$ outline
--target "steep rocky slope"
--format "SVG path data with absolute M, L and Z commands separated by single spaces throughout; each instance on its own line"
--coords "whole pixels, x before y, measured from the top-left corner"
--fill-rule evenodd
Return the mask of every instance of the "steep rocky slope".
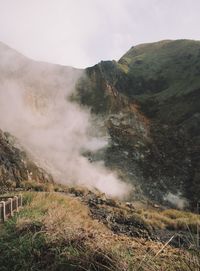
M 76 86 L 76 91 L 71 98 L 90 108 L 96 124 L 106 130 L 109 137 L 109 145 L 99 152 L 84 154 L 92 161 L 104 160 L 107 167 L 115 170 L 122 179 L 127 180 L 134 184 L 137 192 L 132 196 L 136 198 L 147 196 L 154 200 L 174 203 L 183 208 L 186 202 L 183 198 L 187 199 L 193 207 L 199 199 L 200 187 L 200 129 L 200 102 L 199 98 L 200 88 L 200 42 L 187 40 L 166 41 L 132 47 L 119 61 L 104 61 L 92 67 L 86 69 L 84 74 Z M 76 81 L 83 71 L 67 67 L 37 62 L 30 60 L 4 45 L 0 43 L 0 88 L 5 90 L 17 87 L 25 89 L 27 102 L 32 104 L 33 109 L 44 109 L 49 98 L 56 94 L 58 90 L 64 87 L 74 87 Z M 22 175 L 19 169 L 17 176 L 9 171 L 9 178 L 2 172 L 1 177 L 3 181 L 20 179 Z M 6 160 L 10 161 L 9 150 L 4 149 L 6 159 L 1 159 L 2 168 L 6 165 Z M 22 168 L 22 172 L 27 172 L 23 165 L 14 160 L 11 168 Z M 6 132 L 5 124 L 2 118 L 0 128 Z M 2 133 L 3 142 L 7 142 L 6 135 Z M 11 149 L 15 147 L 8 143 Z M 1 103 L 1 107 L 6 105 Z
M 200 41 L 180 40 L 176 41 L 163 41 L 156 43 L 140 45 L 132 48 L 117 62 L 113 61 L 105 61 L 87 69 L 85 77 L 79 84 L 77 88 L 77 98 L 81 103 L 91 107 L 92 113 L 103 116 L 111 138 L 110 146 L 105 153 L 105 160 L 108 166 L 120 169 L 124 178 L 128 178 L 133 182 L 140 185 L 143 192 L 155 200 L 163 201 L 164 199 L 183 204 L 185 202 L 178 200 L 183 196 L 190 200 L 191 205 L 195 205 L 199 198 L 200 188 L 200 175 L 199 171 L 200 161 L 200 132 L 199 128 L 200 118 L 200 82 L 199 78 L 200 68 Z
M 0 131 L 0 194 L 8 190 L 12 190 L 21 187 L 23 182 L 34 181 L 34 182 L 51 183 L 53 180 L 51 176 L 37 165 L 31 161 L 30 157 L 28 157 L 24 150 L 20 148 L 15 138 L 13 138 L 10 134 Z
M 67 67 L 32 61 L 0 43 L 0 113 L 0 183 L 0 194 L 10 189 L 22 188 L 48 191 L 48 193 L 22 192 L 23 196 L 24 208 L 1 226 L 0 237 L 0 263 L 2 270 L 116 270 L 186 270 L 200 270 L 198 243 L 200 221 L 199 214 L 171 209 L 161 204 L 156 204 L 152 201 L 175 205 L 181 208 L 186 207 L 188 202 L 193 209 L 199 199 L 200 187 L 200 169 L 199 98 L 200 42 L 181 40 L 183 41 L 165 41 L 133 47 L 118 62 L 106 61 L 86 69 L 81 79 L 82 71 Z M 53 180 L 52 176 L 40 166 L 40 160 L 33 156 L 26 144 L 7 132 L 12 130 L 11 125 L 15 126 L 14 132 L 24 128 L 19 119 L 14 121 L 13 106 L 17 104 L 17 109 L 21 110 L 21 105 L 26 105 L 43 116 L 45 109 L 62 88 L 74 88 L 76 83 L 76 89 L 71 96 L 71 100 L 91 109 L 94 133 L 101 133 L 109 138 L 109 144 L 97 151 L 87 151 L 83 149 L 82 154 L 92 163 L 103 160 L 107 167 L 116 171 L 122 180 L 132 182 L 136 191 L 131 195 L 130 202 L 119 201 L 108 197 L 102 193 L 80 187 L 51 184 L 46 188 Z M 23 90 L 23 103 L 18 103 L 17 89 Z M 63 129 L 60 133 L 56 133 L 55 142 L 60 139 Z M 73 124 L 78 120 L 71 114 Z M 45 122 L 45 127 L 49 128 L 51 122 Z M 38 137 L 43 143 L 49 139 Z M 68 126 L 64 114 L 64 127 Z M 60 109 L 62 115 L 66 104 Z M 69 167 L 70 163 L 64 163 L 65 168 Z M 27 126 L 34 130 L 35 121 L 33 126 Z M 47 144 L 49 152 L 52 146 Z M 60 157 L 55 153 L 56 160 Z M 41 182 L 47 186 L 40 186 Z M 26 121 L 31 119 L 21 118 Z M 61 98 L 66 99 L 65 95 Z

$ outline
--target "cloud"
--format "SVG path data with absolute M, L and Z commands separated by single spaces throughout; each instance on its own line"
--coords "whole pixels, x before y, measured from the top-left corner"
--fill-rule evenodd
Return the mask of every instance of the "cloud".
M 200 3 L 198 0 L 167 0 L 163 1 L 153 0 L 63 0 L 55 0 L 0 0 L 0 40 L 6 43 L 20 51 L 26 55 L 35 59 L 50 62 L 81 67 L 91 66 L 102 59 L 117 59 L 128 50 L 131 46 L 139 43 L 156 41 L 162 39 L 170 39 L 187 38 L 200 39 L 200 34 L 198 28 L 200 21 L 199 13 Z

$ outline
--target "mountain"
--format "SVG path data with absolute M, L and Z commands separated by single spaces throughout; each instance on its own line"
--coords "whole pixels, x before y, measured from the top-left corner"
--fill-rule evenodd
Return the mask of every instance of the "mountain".
M 81 103 L 90 107 L 93 113 L 103 117 L 107 126 L 111 139 L 110 147 L 106 150 L 104 158 L 108 167 L 121 169 L 123 177 L 137 184 L 139 183 L 143 193 L 152 199 L 162 201 L 171 197 L 177 202 L 184 196 L 194 206 L 199 199 L 200 187 L 200 106 L 200 41 L 180 40 L 173 41 L 167 40 L 154 43 L 140 45 L 133 47 L 118 61 L 104 61 L 94 66 L 86 69 L 86 75 L 78 85 L 76 98 Z
M 26 91 L 27 99 L 31 106 L 42 111 L 49 99 L 53 99 L 57 92 L 64 87 L 75 88 L 70 100 L 77 102 L 82 106 L 89 108 L 93 118 L 99 126 L 103 127 L 109 138 L 109 145 L 98 152 L 88 152 L 84 154 L 92 162 L 103 160 L 108 168 L 115 170 L 122 179 L 132 183 L 136 192 L 131 196 L 136 199 L 146 197 L 165 204 L 170 202 L 182 207 L 189 205 L 194 208 L 199 199 L 200 187 L 200 111 L 200 42 L 191 40 L 167 40 L 154 43 L 144 44 L 133 47 L 118 61 L 103 61 L 96 65 L 82 70 L 30 60 L 0 42 L 0 87 L 6 94 L 11 86 L 16 85 Z M 7 118 L 1 118 L 0 128 L 5 132 L 7 127 Z M 12 101 L 6 106 L 12 108 Z M 1 165 L 5 165 L 4 159 L 1 159 Z M 12 134 L 11 124 L 8 131 Z M 21 148 L 18 143 L 19 154 Z M 6 117 L 10 112 L 6 111 Z
M 7 221 L 0 225 L 0 270 L 99 270 L 104 271 L 153 270 L 200 270 L 199 241 L 200 215 L 189 212 L 188 208 L 195 210 L 200 192 L 200 101 L 199 97 L 200 85 L 200 42 L 188 40 L 166 41 L 132 47 L 119 61 L 104 61 L 92 67 L 82 70 L 30 60 L 4 44 L 0 43 L 0 194 L 7 192 L 11 196 L 10 190 L 23 190 L 23 208 Z M 76 178 L 78 170 L 86 180 L 93 178 L 92 186 L 97 187 L 103 177 L 112 176 L 104 180 L 103 186 L 116 191 L 122 189 L 124 182 L 131 183 L 134 188 L 127 203 L 110 197 L 94 189 L 77 186 L 78 180 L 70 183 L 67 177 Z M 68 186 L 56 184 L 55 181 L 62 181 L 56 175 L 52 167 L 58 172 L 71 173 L 65 176 Z M 98 169 L 106 174 L 100 176 L 93 171 Z M 113 178 L 112 171 L 118 175 L 118 179 Z M 176 210 L 168 207 L 175 207 L 188 210 Z M 89 143 L 93 148 L 89 148 L 82 143 Z M 106 171 L 104 164 L 111 171 Z M 94 137 L 89 137 L 90 132 Z

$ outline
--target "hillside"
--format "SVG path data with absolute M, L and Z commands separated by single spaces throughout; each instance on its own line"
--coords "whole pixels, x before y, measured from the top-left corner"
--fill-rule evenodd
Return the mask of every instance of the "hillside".
M 123 174 L 134 183 L 139 184 L 143 192 L 155 200 L 163 201 L 169 194 L 178 199 L 182 197 L 189 199 L 190 203 L 195 206 L 199 198 L 200 180 L 199 168 L 200 158 L 200 132 L 199 128 L 200 116 L 199 112 L 200 104 L 200 82 L 199 78 L 200 60 L 200 41 L 178 40 L 176 41 L 164 41 L 132 47 L 118 62 L 112 61 L 104 61 L 86 70 L 86 76 L 78 85 L 76 98 L 83 104 L 90 106 L 92 113 L 103 116 L 111 138 L 111 143 L 105 154 L 107 165 L 113 168 L 120 168 Z
M 144 206 L 140 208 L 132 207 L 120 202 L 105 198 L 105 195 L 95 194 L 90 191 L 82 190 L 70 189 L 68 193 L 43 193 L 29 192 L 23 194 L 24 203 L 24 207 L 15 217 L 8 221 L 1 227 L 0 238 L 0 260 L 1 270 L 33 270 L 37 271 L 41 270 L 76 271 L 82 270 L 95 271 L 152 271 L 159 270 L 182 271 L 199 270 L 200 265 L 199 258 L 199 252 L 195 249 L 191 238 L 184 233 L 184 239 L 181 238 L 172 231 L 163 243 L 153 236 L 154 228 L 162 226 L 161 236 L 164 237 L 165 227 L 172 228 L 173 226 L 180 230 L 184 225 L 184 220 L 190 222 L 189 226 L 192 230 L 195 225 L 199 221 L 197 216 L 187 213 L 172 210 L 162 211 L 149 210 L 149 217 L 146 216 L 147 210 Z M 189 240 L 190 251 L 186 251 L 183 247 L 188 245 Z M 167 243 L 171 238 L 171 243 Z
M 51 175 L 46 172 L 32 161 L 28 156 L 23 148 L 17 147 L 17 143 L 16 139 L 9 134 L 5 133 L 0 130 L 0 194 L 2 194 L 9 190 L 12 190 L 24 186 L 24 181 L 28 182 L 41 183 L 45 184 L 46 183 L 52 183 L 53 181 Z
M 199 93 L 200 89 L 200 42 L 187 40 L 167 41 L 134 46 L 118 61 L 103 61 L 96 65 L 82 70 L 30 60 L 0 42 L 0 194 L 13 194 L 21 192 L 23 196 L 23 208 L 10 219 L 0 226 L 0 271 L 17 270 L 100 271 L 146 271 L 167 270 L 181 271 L 200 270 L 199 239 L 200 215 L 195 213 L 200 193 L 200 111 Z
M 134 200 L 147 197 L 163 204 L 171 204 L 180 208 L 190 206 L 194 209 L 199 198 L 200 186 L 199 159 L 200 146 L 199 127 L 199 96 L 200 82 L 199 78 L 200 56 L 200 41 L 182 40 L 172 41 L 168 40 L 155 43 L 139 45 L 130 49 L 119 61 L 105 61 L 86 69 L 83 76 L 83 71 L 67 67 L 30 60 L 5 45 L 0 44 L 0 58 L 1 122 L 0 129 L 17 137 L 19 143 L 17 147 L 21 144 L 34 162 L 47 171 L 54 165 L 59 167 L 55 170 L 62 172 L 66 162 L 64 157 L 60 163 L 54 154 L 56 152 L 58 156 L 62 153 L 61 149 L 65 146 L 65 141 L 75 136 L 85 119 L 81 117 L 73 135 L 63 137 L 62 126 L 68 129 L 64 119 L 68 115 L 67 123 L 71 122 L 69 128 L 74 126 L 76 122 L 64 111 L 64 103 L 58 108 L 60 101 L 65 99 L 67 92 L 72 93 L 71 99 L 90 109 L 96 134 L 101 133 L 108 138 L 108 144 L 98 151 L 86 150 L 80 145 L 81 154 L 92 164 L 84 163 L 91 167 L 103 161 L 108 168 L 115 171 L 121 180 L 127 181 L 134 185 L 135 193 L 131 194 Z M 40 126 L 40 120 L 45 128 L 53 124 L 51 138 Z M 59 124 L 58 135 L 53 132 L 58 128 L 57 123 L 61 115 L 63 119 Z M 58 136 L 62 136 L 62 148 L 59 144 Z M 53 116 L 53 122 L 48 120 L 48 116 Z M 52 107 L 56 109 L 56 115 L 51 111 Z M 35 144 L 40 137 L 41 144 Z M 70 109 L 71 104 L 67 104 L 66 108 Z M 71 159 L 72 155 L 68 154 L 67 159 Z M 53 153 L 55 142 L 57 146 Z M 76 92 L 71 91 L 76 87 Z M 19 100 L 18 93 L 22 96 Z M 75 117 L 80 118 L 80 114 Z

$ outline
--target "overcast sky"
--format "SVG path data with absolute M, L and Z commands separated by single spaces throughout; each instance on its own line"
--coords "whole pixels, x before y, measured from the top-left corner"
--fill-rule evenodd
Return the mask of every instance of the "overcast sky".
M 34 59 L 78 67 L 84 67 L 93 65 L 101 60 L 114 59 L 118 60 L 131 46 L 141 43 L 150 42 L 166 39 L 172 39 L 187 38 L 200 40 L 200 0 L 0 0 L 0 41 L 4 42 L 27 56 Z

